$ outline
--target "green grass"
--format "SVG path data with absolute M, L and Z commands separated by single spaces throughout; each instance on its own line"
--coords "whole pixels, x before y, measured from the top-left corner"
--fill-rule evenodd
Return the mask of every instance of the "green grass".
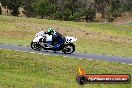
M 22 45 L 26 46 L 30 46 L 30 43 L 35 35 L 35 34 L 41 30 L 48 31 L 46 30 L 50 27 L 53 27 L 58 31 L 64 35 L 67 36 L 74 36 L 78 38 L 77 42 L 75 42 L 76 46 L 76 50 L 82 52 L 90 53 L 101 54 L 112 55 L 117 56 L 132 57 L 132 23 L 120 25 L 112 24 L 94 23 L 76 22 L 66 21 L 48 20 L 44 19 L 28 18 L 19 17 L 7 16 L 2 16 L 1 14 L 0 19 L 0 43 L 9 44 Z
M 115 56 L 113 55 L 122 56 L 126 56 L 131 57 L 132 55 L 132 49 L 131 44 L 127 44 L 127 43 L 122 44 L 114 42 L 108 41 L 101 41 L 97 40 L 95 41 L 91 39 L 89 39 L 88 42 L 85 42 L 85 40 L 83 40 L 83 43 L 79 42 L 76 43 L 77 46 L 79 51 L 82 52 L 86 51 L 84 52 L 87 53 L 96 53 L 101 54 L 108 55 L 112 56 L 111 55 Z
M 0 87 L 3 88 L 111 88 L 131 88 L 132 84 L 132 83 L 128 84 L 88 84 L 83 86 L 79 86 L 76 82 L 77 68 L 78 70 L 79 65 L 82 65 L 88 74 L 128 74 L 132 75 L 132 66 L 130 65 L 123 64 L 110 62 L 101 61 L 95 60 L 97 61 L 91 60 L 81 60 L 74 58 L 66 58 L 59 56 L 52 56 L 37 54 L 28 53 L 12 51 L 13 50 L 0 50 Z

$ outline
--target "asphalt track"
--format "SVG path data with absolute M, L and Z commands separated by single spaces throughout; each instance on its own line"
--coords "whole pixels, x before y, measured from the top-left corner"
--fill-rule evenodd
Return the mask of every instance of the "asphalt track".
M 0 44 L 0 49 L 7 49 L 21 51 L 25 52 L 38 53 L 43 54 L 54 55 L 68 57 L 73 57 L 77 58 L 82 59 L 82 58 L 90 60 L 99 60 L 103 61 L 116 62 L 126 64 L 131 64 L 132 66 L 132 57 L 129 58 L 125 57 L 110 56 L 103 55 L 93 54 L 83 53 L 79 52 L 75 52 L 72 54 L 65 54 L 61 52 L 58 52 L 56 53 L 52 51 L 45 51 L 43 50 L 39 51 L 35 51 L 33 50 L 29 47 L 22 46 L 10 45 Z

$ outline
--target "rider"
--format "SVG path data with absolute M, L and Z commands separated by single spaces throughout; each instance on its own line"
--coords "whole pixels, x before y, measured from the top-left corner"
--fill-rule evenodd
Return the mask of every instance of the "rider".
M 49 28 L 47 34 L 49 35 L 53 35 L 55 32 L 53 28 Z
M 52 43 L 53 37 L 52 39 L 54 32 L 55 32 L 53 28 L 48 28 L 48 31 L 44 33 L 45 37 L 45 41 L 50 45 L 52 45 Z
M 51 49 L 54 51 L 60 50 L 59 49 L 59 47 L 63 44 L 64 44 L 65 41 L 64 40 L 62 36 L 60 36 L 60 34 L 56 32 L 55 32 L 53 28 L 49 28 L 48 30 L 48 34 L 51 35 L 52 35 L 52 45 L 55 46 Z

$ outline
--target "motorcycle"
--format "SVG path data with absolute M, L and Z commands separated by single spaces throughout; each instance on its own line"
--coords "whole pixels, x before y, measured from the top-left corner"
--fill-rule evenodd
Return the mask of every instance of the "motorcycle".
M 53 48 L 55 44 L 53 44 L 52 37 L 52 35 L 45 34 L 42 30 L 41 32 L 37 33 L 35 37 L 31 43 L 31 48 L 34 50 L 40 51 L 42 49 L 46 50 L 50 50 L 54 51 Z M 77 38 L 66 36 L 68 37 L 65 37 L 58 32 L 55 33 L 58 34 L 64 42 L 63 44 L 58 47 L 57 51 L 62 51 L 63 53 L 70 54 L 74 52 L 75 50 L 75 44 L 74 46 L 73 42 L 77 41 Z

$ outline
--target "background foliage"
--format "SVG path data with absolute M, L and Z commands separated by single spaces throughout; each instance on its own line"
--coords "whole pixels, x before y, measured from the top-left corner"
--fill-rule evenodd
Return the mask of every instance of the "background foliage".
M 98 13 L 102 14 L 102 18 L 105 19 L 106 19 L 107 17 L 108 21 L 113 21 L 109 19 L 113 18 L 114 20 L 114 18 L 119 17 L 122 12 L 127 11 L 131 12 L 132 10 L 132 4 L 131 0 L 0 0 L 0 4 L 1 3 L 3 7 L 6 7 L 11 10 L 11 11 L 10 15 L 17 16 L 18 16 L 19 12 L 19 8 L 22 7 L 24 10 L 24 14 L 28 17 L 38 17 L 38 16 L 43 19 L 43 18 L 54 19 L 63 20 L 80 21 L 80 18 L 84 18 L 86 21 L 87 22 L 91 21 L 90 22 L 95 20 L 95 16 L 97 12 Z M 1 9 L 0 12 L 1 14 Z

